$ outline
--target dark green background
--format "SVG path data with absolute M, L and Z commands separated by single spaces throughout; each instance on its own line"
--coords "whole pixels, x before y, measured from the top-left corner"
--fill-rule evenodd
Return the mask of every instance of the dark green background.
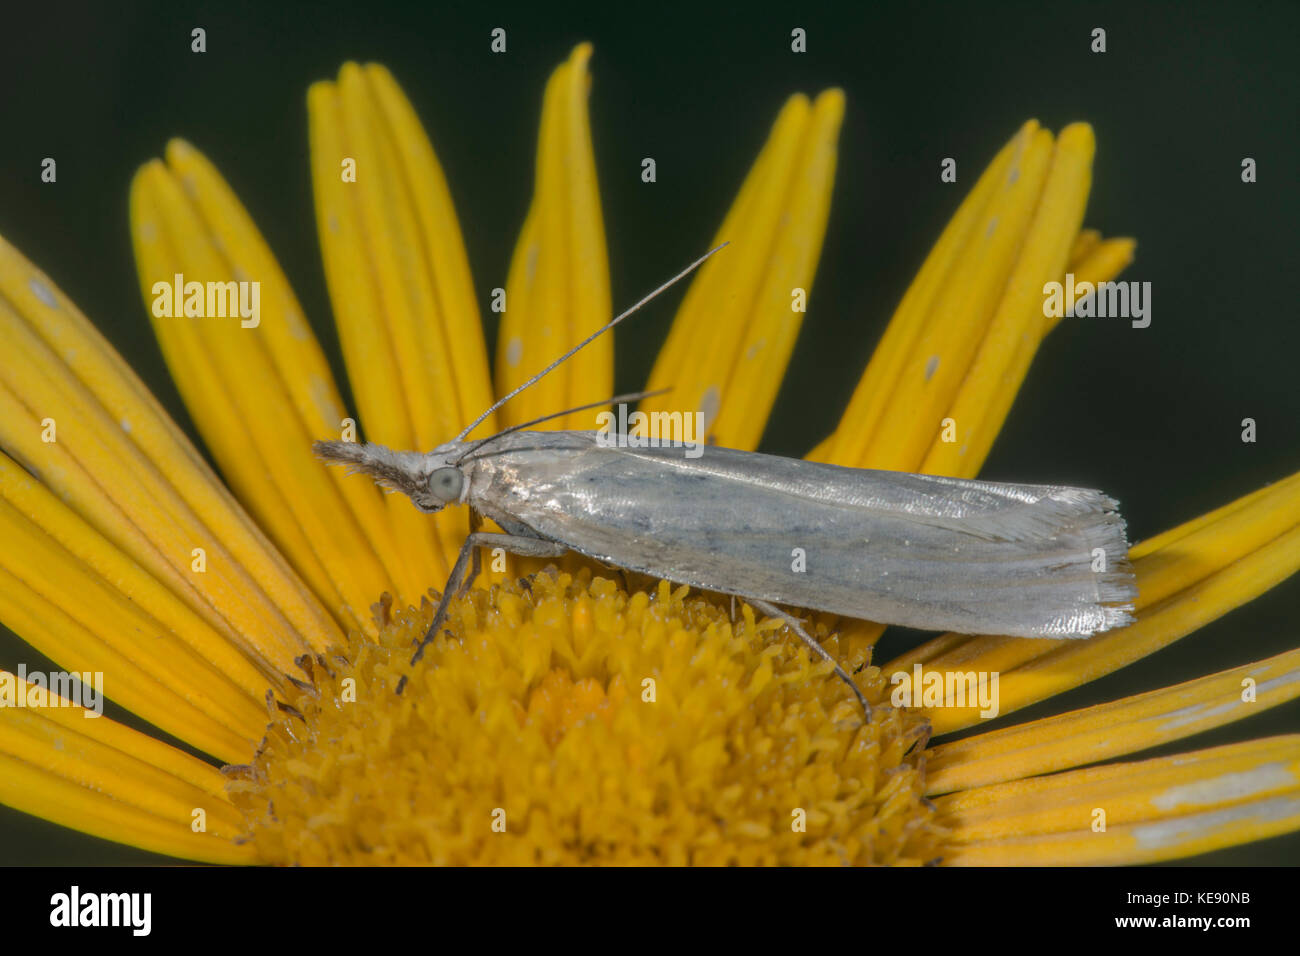
M 158 353 L 136 283 L 125 210 L 129 177 L 173 135 L 185 136 L 214 161 L 248 207 L 275 252 L 343 378 L 317 247 L 308 168 L 305 88 L 351 58 L 389 65 L 423 119 L 451 183 L 481 301 L 503 278 L 530 194 L 542 82 L 579 40 L 595 42 L 591 112 L 616 306 L 630 302 L 705 248 L 788 94 L 841 85 L 848 99 L 829 231 L 803 332 L 762 449 L 797 456 L 832 429 L 901 293 L 978 172 L 1027 117 L 1054 129 L 1076 119 L 1094 124 L 1098 145 L 1087 225 L 1139 239 L 1137 260 L 1123 278 L 1153 282 L 1153 325 L 1140 331 L 1119 320 L 1071 320 L 1048 339 L 982 475 L 990 478 L 1100 486 L 1121 500 L 1133 540 L 1140 540 L 1291 473 L 1299 466 L 1295 304 L 1297 9 L 1296 3 L 1019 5 L 607 4 L 580 6 L 365 3 L 44 4 L 6 10 L 0 45 L 0 232 L 49 274 L 105 332 L 187 430 L 190 425 Z M 1123 672 L 999 721 L 998 726 L 1166 685 L 1281 652 L 1300 643 L 1295 578 L 1255 602 Z M 0 863 L 154 862 L 162 859 L 0 809 Z M 617 333 L 618 386 L 642 385 L 681 293 L 672 293 Z M 1154 752 L 1158 754 L 1300 730 L 1300 701 Z M 1300 856 L 1300 834 L 1198 858 L 1212 864 L 1291 864 Z M 30 648 L 1 637 L 0 666 L 47 666 Z M 939 183 L 939 160 L 957 157 L 959 184 Z M 508 29 L 508 54 L 489 53 L 489 30 Z M 57 186 L 38 182 L 44 156 L 58 159 Z M 1241 157 L 1259 161 L 1259 183 L 1240 183 Z M 1108 29 L 1108 53 L 1088 52 L 1092 27 Z M 808 30 L 808 54 L 789 52 L 791 27 Z M 207 28 L 208 53 L 189 52 L 191 27 Z M 658 183 L 640 182 L 641 157 L 657 158 Z M 1258 444 L 1241 443 L 1239 422 L 1258 420 Z M 908 633 L 885 639 L 884 655 L 918 638 Z

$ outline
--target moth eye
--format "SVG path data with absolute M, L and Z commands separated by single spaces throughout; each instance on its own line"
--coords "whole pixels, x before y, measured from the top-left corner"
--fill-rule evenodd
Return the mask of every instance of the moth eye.
M 436 470 L 430 475 L 429 482 L 430 491 L 445 501 L 449 502 L 459 498 L 463 487 L 464 477 L 460 470 L 454 467 L 444 467 Z

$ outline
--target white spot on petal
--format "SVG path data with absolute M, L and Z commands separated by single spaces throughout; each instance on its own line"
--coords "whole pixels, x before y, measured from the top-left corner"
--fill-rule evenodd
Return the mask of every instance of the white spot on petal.
M 506 357 L 507 365 L 511 367 L 517 366 L 522 358 L 523 350 L 523 345 L 522 340 L 518 337 L 514 337 L 508 342 L 506 350 Z
M 1216 811 L 1192 814 L 1158 822 L 1134 827 L 1131 834 L 1138 846 L 1147 849 L 1159 849 L 1178 845 L 1189 839 L 1213 836 L 1221 830 L 1247 822 L 1257 824 L 1281 820 L 1300 812 L 1300 800 L 1292 797 L 1277 797 L 1256 803 L 1249 803 Z
M 1299 680 L 1300 680 L 1300 674 L 1294 673 L 1289 673 L 1263 682 L 1258 685 L 1257 690 L 1260 694 L 1280 689 Z
M 1295 777 L 1281 761 L 1261 765 L 1249 771 L 1231 773 L 1183 785 L 1173 786 L 1151 797 L 1151 804 L 1162 810 L 1173 810 L 1186 805 L 1211 805 L 1233 801 L 1238 802 L 1269 791 L 1289 789 L 1297 782 Z
M 309 391 L 313 406 L 325 421 L 332 422 L 340 420 L 343 416 L 342 410 L 335 398 L 335 392 L 330 382 L 318 376 L 311 376 L 308 383 Z
M 123 417 L 119 423 L 121 428 L 124 432 L 129 434 L 131 431 L 131 425 L 128 419 Z
M 29 287 L 38 300 L 43 304 L 50 308 L 58 308 L 58 302 L 53 292 L 42 280 L 37 277 L 33 277 L 29 279 Z
M 290 308 L 285 311 L 285 319 L 288 331 L 293 339 L 301 341 L 309 338 L 309 331 L 302 315 L 296 309 Z
M 701 399 L 699 410 L 703 417 L 703 432 L 707 435 L 716 420 L 720 409 L 720 391 L 718 385 L 710 385 L 705 391 Z
M 940 358 L 937 354 L 928 359 L 925 367 L 924 378 L 927 382 L 932 378 L 940 363 Z
M 1171 730 L 1189 724 L 1211 719 L 1229 713 L 1237 707 L 1245 705 L 1239 700 L 1235 699 L 1208 708 L 1205 704 L 1200 703 L 1169 712 L 1161 725 L 1161 730 Z
M 999 222 L 999 218 L 995 215 L 990 221 L 986 231 L 986 239 L 992 236 Z

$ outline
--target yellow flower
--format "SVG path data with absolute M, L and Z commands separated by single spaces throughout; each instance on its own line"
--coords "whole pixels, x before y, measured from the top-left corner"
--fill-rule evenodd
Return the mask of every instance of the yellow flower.
M 709 596 L 572 560 L 492 571 L 459 603 L 403 696 L 392 693 L 467 526 L 463 510 L 429 516 L 311 458 L 310 441 L 352 431 L 397 448 L 430 448 L 455 434 L 493 399 L 475 291 L 446 181 L 412 108 L 385 69 L 350 65 L 309 93 L 313 184 L 325 269 L 357 413 L 354 422 L 286 279 L 249 216 L 211 164 L 184 142 L 141 169 L 131 189 L 132 232 L 142 291 L 173 378 L 222 476 L 220 480 L 116 353 L 46 275 L 0 241 L 0 404 L 0 620 L 66 671 L 102 673 L 107 698 L 205 757 L 77 706 L 0 707 L 0 802 L 71 828 L 172 856 L 212 862 L 1113 863 L 1172 859 L 1300 828 L 1300 738 L 1294 735 L 1084 769 L 1238 719 L 1297 696 L 1300 650 L 1134 697 L 930 746 L 929 737 L 976 726 L 980 710 L 946 699 L 916 710 L 889 706 L 889 675 L 908 669 L 998 673 L 1002 714 L 1051 697 L 1156 651 L 1280 582 L 1300 567 L 1300 475 L 1289 477 L 1133 548 L 1140 592 L 1136 625 L 1080 642 L 944 634 L 880 667 L 870 660 L 880 626 L 816 616 L 815 631 L 877 706 L 865 727 L 848 691 L 773 622 Z M 1051 323 L 1042 316 L 1041 286 L 1071 270 L 1081 282 L 1111 279 L 1132 259 L 1133 243 L 1082 229 L 1094 143 L 1086 124 L 1052 134 L 1028 122 L 1001 151 L 961 205 L 902 301 L 838 428 L 809 455 L 839 464 L 975 476 Z M 734 241 L 693 280 L 649 382 L 676 388 L 646 405 L 704 410 L 717 443 L 750 450 L 758 441 L 799 330 L 790 290 L 811 290 L 829 205 L 844 96 L 836 90 L 788 101 L 716 238 Z M 582 45 L 553 75 L 544 96 L 535 196 L 510 266 L 496 366 L 498 395 L 607 320 L 612 302 L 586 106 L 589 47 Z M 612 341 L 607 337 L 484 424 L 479 433 L 612 393 Z M 201 282 L 259 282 L 257 321 L 159 315 L 174 275 Z M 0 691 L 37 706 L 36 684 L 3 673 Z M 962 442 L 939 441 L 943 418 L 961 422 Z M 591 427 L 577 416 L 554 427 Z

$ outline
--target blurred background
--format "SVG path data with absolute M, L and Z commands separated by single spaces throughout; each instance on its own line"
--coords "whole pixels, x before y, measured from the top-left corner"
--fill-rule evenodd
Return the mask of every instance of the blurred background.
M 580 40 L 595 43 L 590 109 L 616 309 L 633 301 L 706 248 L 787 96 L 838 85 L 848 94 L 830 222 L 800 341 L 760 449 L 798 457 L 834 428 L 877 340 L 922 260 L 980 171 L 1028 117 L 1055 131 L 1075 119 L 1092 123 L 1098 140 L 1086 226 L 1139 240 L 1136 260 L 1120 279 L 1152 282 L 1152 326 L 1136 331 L 1125 320 L 1067 320 L 1042 348 L 981 477 L 1101 487 L 1119 499 L 1136 542 L 1300 469 L 1300 344 L 1294 293 L 1298 196 L 1294 172 L 1300 6 L 1293 3 L 813 4 L 496 5 L 370 2 L 43 4 L 8 9 L 0 55 L 0 234 L 46 271 L 106 335 L 199 444 L 154 342 L 136 278 L 126 218 L 129 178 L 173 136 L 186 137 L 217 165 L 262 229 L 345 384 L 316 238 L 307 152 L 306 88 L 350 59 L 387 64 L 415 106 L 448 176 L 493 348 L 496 316 L 486 309 L 490 288 L 501 284 L 532 192 L 535 143 L 544 80 Z M 1167 685 L 1282 652 L 1300 644 L 1300 578 L 1293 578 L 1258 600 L 1122 672 L 994 722 L 1001 726 Z M 0 864 L 170 862 L 0 808 Z M 641 388 L 681 296 L 676 289 L 616 332 L 617 387 Z M 1300 730 L 1300 701 L 1142 755 L 1151 756 Z M 1294 864 L 1300 859 L 1300 833 L 1186 861 L 1211 865 Z M 8 632 L 0 634 L 0 668 L 51 666 Z M 876 655 L 882 662 L 919 636 L 888 634 Z M 58 159 L 58 185 L 39 182 L 43 157 Z M 939 161 L 957 158 L 958 184 L 940 183 Z M 508 53 L 489 53 L 489 32 L 508 30 Z M 659 181 L 641 183 L 640 159 L 655 156 Z M 807 30 L 808 53 L 790 53 L 792 28 Z M 1242 418 L 1257 419 L 1258 443 L 1240 442 Z M 190 30 L 207 30 L 207 53 L 190 53 Z M 1090 53 L 1090 31 L 1107 29 L 1107 53 Z M 1241 160 L 1257 159 L 1258 183 L 1241 183 Z

